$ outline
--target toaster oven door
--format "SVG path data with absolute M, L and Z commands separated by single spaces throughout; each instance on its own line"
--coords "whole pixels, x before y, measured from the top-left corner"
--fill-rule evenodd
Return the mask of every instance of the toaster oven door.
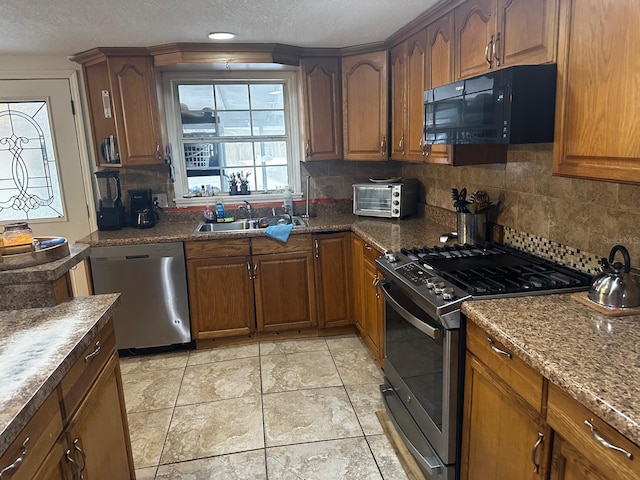
M 384 184 L 379 185 L 353 185 L 353 213 L 357 215 L 390 218 L 399 217 L 401 212 L 394 213 L 392 206 L 392 185 Z

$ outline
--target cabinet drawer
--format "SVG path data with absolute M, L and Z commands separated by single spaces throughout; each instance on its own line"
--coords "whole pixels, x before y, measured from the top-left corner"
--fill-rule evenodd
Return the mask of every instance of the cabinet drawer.
M 230 256 L 246 256 L 250 255 L 250 245 L 248 239 L 229 239 L 227 240 L 217 240 L 198 242 L 185 242 L 185 254 L 187 259 L 198 258 L 227 257 Z
M 382 253 L 378 251 L 375 247 L 370 244 L 365 242 L 363 246 L 363 251 L 364 259 L 374 265 L 375 265 L 375 260 L 380 257 Z
M 467 349 L 508 385 L 528 403 L 538 411 L 542 408 L 543 376 L 537 372 L 494 339 L 470 320 L 467 324 Z M 497 350 L 504 352 L 500 354 Z
M 83 351 L 81 355 L 65 377 L 61 380 L 60 385 L 65 417 L 66 420 L 71 416 L 86 393 L 97 377 L 111 355 L 115 350 L 115 336 L 113 322 L 111 319 L 87 348 Z
M 616 478 L 640 478 L 640 448 L 563 391 L 554 384 L 549 382 L 547 420 L 552 429 L 569 442 L 586 458 L 604 472 L 616 472 Z M 612 445 L 623 449 L 633 455 L 631 460 L 624 453 L 607 448 L 592 436 L 590 427 L 584 423 L 586 420 L 595 428 L 595 434 L 600 436 L 605 441 Z
M 267 237 L 252 238 L 252 252 L 254 255 L 261 254 L 268 254 L 305 251 L 312 251 L 312 244 L 311 235 L 307 234 L 301 235 L 291 235 L 286 244 Z
M 59 407 L 57 390 L 54 390 L 14 441 L 0 458 L 0 472 L 21 458 L 17 468 L 5 471 L 6 476 L 12 480 L 30 480 L 36 478 L 36 473 L 61 434 L 63 426 L 61 412 Z M 28 437 L 26 448 L 27 452 L 25 455 L 23 444 Z

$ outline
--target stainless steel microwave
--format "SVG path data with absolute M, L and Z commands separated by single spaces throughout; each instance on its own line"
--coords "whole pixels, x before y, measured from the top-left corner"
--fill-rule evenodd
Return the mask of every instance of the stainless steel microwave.
M 361 216 L 367 216 L 389 218 L 400 218 L 416 214 L 418 209 L 418 201 L 419 185 L 417 179 L 409 179 L 399 182 L 383 182 L 356 184 L 353 185 L 353 214 Z

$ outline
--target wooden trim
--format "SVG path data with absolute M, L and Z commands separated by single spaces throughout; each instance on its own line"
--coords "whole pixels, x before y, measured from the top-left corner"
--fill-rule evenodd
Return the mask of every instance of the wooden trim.
M 341 48 L 302 48 L 300 52 L 300 57 L 328 57 L 326 56 L 332 57 L 341 55 Z
M 356 55 L 366 53 L 376 52 L 388 49 L 388 44 L 383 41 L 354 46 L 351 46 L 340 49 L 340 53 L 343 57 L 348 56 Z
M 86 66 L 106 61 L 107 57 L 118 56 L 124 56 L 128 57 L 137 56 L 143 56 L 147 57 L 151 54 L 148 49 L 143 47 L 100 47 L 78 53 L 69 57 L 69 60 Z
M 441 17 L 447 14 L 466 0 L 442 0 L 424 12 L 387 38 L 384 42 L 391 47 L 404 41 Z

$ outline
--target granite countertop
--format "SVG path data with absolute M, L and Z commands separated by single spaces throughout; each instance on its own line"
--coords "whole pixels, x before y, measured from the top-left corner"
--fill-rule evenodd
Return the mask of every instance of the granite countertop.
M 360 235 L 363 239 L 382 251 L 391 250 L 398 250 L 402 247 L 438 244 L 440 235 L 451 230 L 451 229 L 423 218 L 411 218 L 398 220 L 358 217 L 352 214 L 331 214 L 308 218 L 306 227 L 294 228 L 291 235 L 326 232 L 353 231 Z M 151 229 L 140 229 L 126 228 L 114 231 L 95 231 L 79 241 L 94 246 L 105 246 L 171 242 L 178 241 L 199 241 L 234 238 L 247 238 L 265 235 L 263 229 L 210 233 L 193 233 L 199 222 L 161 222 Z
M 559 294 L 464 302 L 462 309 L 469 319 L 481 327 L 539 372 L 635 443 L 640 445 L 640 325 L 640 315 L 621 317 L 606 316 L 572 299 L 570 294 Z
M 60 277 L 73 267 L 88 257 L 90 253 L 90 246 L 87 244 L 77 243 L 69 245 L 70 254 L 58 260 L 38 265 L 17 269 L 4 270 L 0 271 L 0 285 L 23 283 L 33 283 L 52 282 Z
M 4 452 L 64 376 L 110 318 L 119 302 L 119 293 L 86 297 L 77 297 L 53 307 L 5 311 L 0 312 L 0 406 L 0 456 Z

